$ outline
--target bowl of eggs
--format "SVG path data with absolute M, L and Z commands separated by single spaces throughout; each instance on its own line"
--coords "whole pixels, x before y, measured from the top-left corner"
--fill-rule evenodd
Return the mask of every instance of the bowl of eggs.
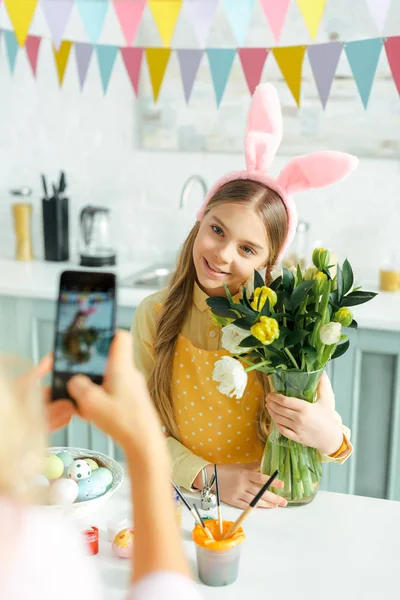
M 124 475 L 122 466 L 116 461 L 107 455 L 87 449 L 72 447 L 50 447 L 46 457 L 42 473 L 37 478 L 35 485 L 47 487 L 46 502 L 46 508 L 74 518 L 82 518 L 87 514 L 99 509 L 115 492 L 122 483 Z

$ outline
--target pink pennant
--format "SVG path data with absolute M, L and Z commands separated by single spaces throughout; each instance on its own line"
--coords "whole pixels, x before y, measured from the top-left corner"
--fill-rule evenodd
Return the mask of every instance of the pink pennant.
M 36 77 L 38 54 L 40 46 L 41 40 L 42 38 L 38 36 L 33 36 L 29 35 L 26 41 L 25 46 L 28 58 L 34 76 Z
M 142 60 L 143 56 L 143 48 L 136 48 L 126 47 L 121 49 L 121 54 L 129 77 L 135 92 L 138 96 L 139 81 L 141 69 Z
M 399 95 L 400 93 L 400 36 L 386 38 L 385 45 L 385 49 L 390 68 L 392 73 L 393 79 L 396 85 Z
M 146 0 L 113 0 L 114 8 L 127 44 L 132 45 L 141 21 L 146 2 Z
M 245 75 L 249 90 L 252 96 L 254 93 L 255 89 L 260 82 L 263 69 L 268 54 L 268 50 L 264 48 L 240 48 L 238 52 L 241 62 L 244 74 Z
M 279 42 L 280 37 L 281 33 L 285 20 L 289 5 L 291 0 L 260 0 L 260 4 L 263 9 L 269 25 L 276 41 Z

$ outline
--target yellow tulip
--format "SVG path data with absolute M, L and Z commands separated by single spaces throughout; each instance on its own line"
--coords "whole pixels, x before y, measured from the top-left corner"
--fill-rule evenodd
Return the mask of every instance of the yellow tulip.
M 269 299 L 270 308 L 274 307 L 277 301 L 277 296 L 274 290 L 265 286 L 261 287 L 255 288 L 253 300 L 251 303 L 251 307 L 255 310 L 261 312 L 266 302 L 267 298 Z
M 353 320 L 353 316 L 351 312 L 348 308 L 344 307 L 342 307 L 334 314 L 333 321 L 340 323 L 343 327 L 348 327 L 351 323 Z
M 260 321 L 251 327 L 251 334 L 256 338 L 264 345 L 268 345 L 272 344 L 275 340 L 279 338 L 279 328 L 277 320 L 266 316 L 261 316 Z

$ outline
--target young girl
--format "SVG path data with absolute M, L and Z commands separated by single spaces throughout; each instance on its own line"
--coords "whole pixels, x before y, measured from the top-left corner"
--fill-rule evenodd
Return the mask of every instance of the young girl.
M 337 152 L 322 152 L 296 158 L 287 165 L 276 180 L 266 174 L 280 143 L 282 134 L 282 115 L 276 90 L 270 83 L 257 87 L 250 110 L 245 141 L 247 169 L 229 174 L 218 181 L 210 192 L 183 247 L 169 287 L 146 298 L 137 309 L 132 326 L 136 361 L 148 381 L 151 395 L 166 429 L 173 465 L 173 475 L 175 482 L 188 489 L 202 488 L 202 469 L 219 463 L 220 496 L 226 503 L 243 508 L 250 502 L 268 477 L 259 473 L 260 460 L 272 417 L 284 435 L 318 449 L 329 460 L 343 461 L 351 452 L 348 429 L 342 426 L 339 415 L 335 414 L 333 393 L 327 378 L 322 378 L 317 402 L 312 406 L 304 401 L 268 393 L 260 373 L 250 372 L 246 392 L 240 401 L 221 395 L 212 376 L 215 361 L 228 353 L 221 348 L 220 328 L 214 323 L 206 301 L 208 296 L 224 296 L 224 283 L 235 296 L 255 270 L 266 269 L 266 283 L 270 282 L 270 273 L 293 239 L 297 223 L 296 209 L 290 194 L 294 192 L 327 185 L 341 179 L 357 166 L 357 158 Z M 268 491 L 258 506 L 264 507 L 285 506 L 287 501 Z

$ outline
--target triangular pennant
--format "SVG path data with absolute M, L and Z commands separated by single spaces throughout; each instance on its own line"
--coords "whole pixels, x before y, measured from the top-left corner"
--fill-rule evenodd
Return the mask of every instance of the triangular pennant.
M 75 50 L 75 55 L 77 66 L 78 74 L 80 85 L 81 90 L 83 89 L 84 85 L 87 75 L 90 62 L 93 52 L 93 46 L 88 43 L 79 42 L 75 42 L 74 46 Z
M 25 47 L 30 65 L 34 76 L 36 77 L 37 66 L 38 54 L 42 38 L 38 36 L 28 36 L 25 45 Z
M 204 47 L 213 21 L 218 3 L 218 0 L 186 0 L 183 9 L 188 19 L 191 23 L 199 43 L 201 47 Z
M 297 2 L 310 35 L 313 40 L 316 37 L 318 30 L 325 8 L 326 0 L 297 0 Z
M 73 0 L 57 0 L 56 2 L 53 0 L 41 0 L 41 6 L 49 27 L 54 46 L 58 49 L 59 48 L 69 20 L 73 6 Z
M 183 0 L 148 0 L 148 4 L 161 37 L 164 47 L 169 47 L 175 28 L 180 12 Z
M 5 41 L 6 51 L 8 59 L 10 71 L 13 73 L 15 68 L 16 60 L 18 52 L 18 42 L 14 31 L 8 30 L 3 30 L 3 33 Z
M 127 44 L 132 45 L 142 18 L 146 2 L 146 0 L 113 0 L 114 8 Z
M 344 46 L 349 63 L 361 98 L 365 109 L 367 107 L 369 98 L 383 43 L 380 37 L 371 39 L 345 43 Z
M 104 94 L 106 94 L 117 54 L 119 47 L 112 45 L 97 45 L 96 50 L 103 89 Z
M 389 10 L 391 4 L 391 0 L 366 0 L 370 12 L 372 17 L 375 22 L 379 32 L 382 33 L 384 28 Z
M 263 8 L 267 21 L 276 41 L 279 42 L 280 37 L 281 33 L 286 17 L 289 5 L 292 0 L 259 0 L 262 8 Z
M 223 6 L 232 30 L 239 45 L 243 45 L 247 34 L 254 6 L 255 0 L 223 0 Z
M 313 73 L 316 85 L 323 108 L 325 109 L 340 56 L 342 51 L 343 43 L 338 41 L 329 42 L 329 43 L 310 45 L 308 48 L 308 57 Z
M 264 48 L 240 48 L 238 51 L 244 73 L 251 96 L 254 94 L 255 89 L 260 82 L 262 73 L 268 53 L 268 50 Z
M 55 59 L 57 71 L 59 82 L 61 88 L 64 78 L 65 72 L 69 57 L 72 45 L 72 42 L 64 40 L 61 44 L 58 50 L 53 46 L 54 57 Z
M 302 74 L 302 68 L 306 46 L 290 46 L 288 47 L 277 47 L 272 49 L 273 55 L 292 94 L 298 106 L 300 105 L 300 97 Z
M 192 90 L 201 59 L 203 55 L 203 50 L 191 49 L 177 50 L 177 51 L 185 97 L 187 103 L 189 103 Z
M 386 38 L 385 47 L 387 57 L 388 61 L 392 74 L 395 83 L 399 94 L 400 94 L 400 36 Z
M 33 17 L 37 6 L 38 0 L 4 0 L 4 3 L 14 30 L 17 41 L 20 46 L 24 46 Z
M 232 67 L 236 52 L 234 49 L 212 48 L 208 48 L 207 52 L 212 78 L 218 107 L 220 105 L 226 86 Z
M 97 43 L 103 28 L 108 7 L 108 0 L 75 0 L 79 12 L 90 42 L 93 44 Z
M 136 95 L 138 95 L 139 83 L 143 54 L 143 48 L 138 48 L 124 47 L 126 48 L 121 48 L 121 52 L 124 63 L 129 77 Z
M 145 50 L 146 56 L 153 92 L 154 101 L 157 102 L 162 83 L 172 50 L 165 48 L 146 48 Z

